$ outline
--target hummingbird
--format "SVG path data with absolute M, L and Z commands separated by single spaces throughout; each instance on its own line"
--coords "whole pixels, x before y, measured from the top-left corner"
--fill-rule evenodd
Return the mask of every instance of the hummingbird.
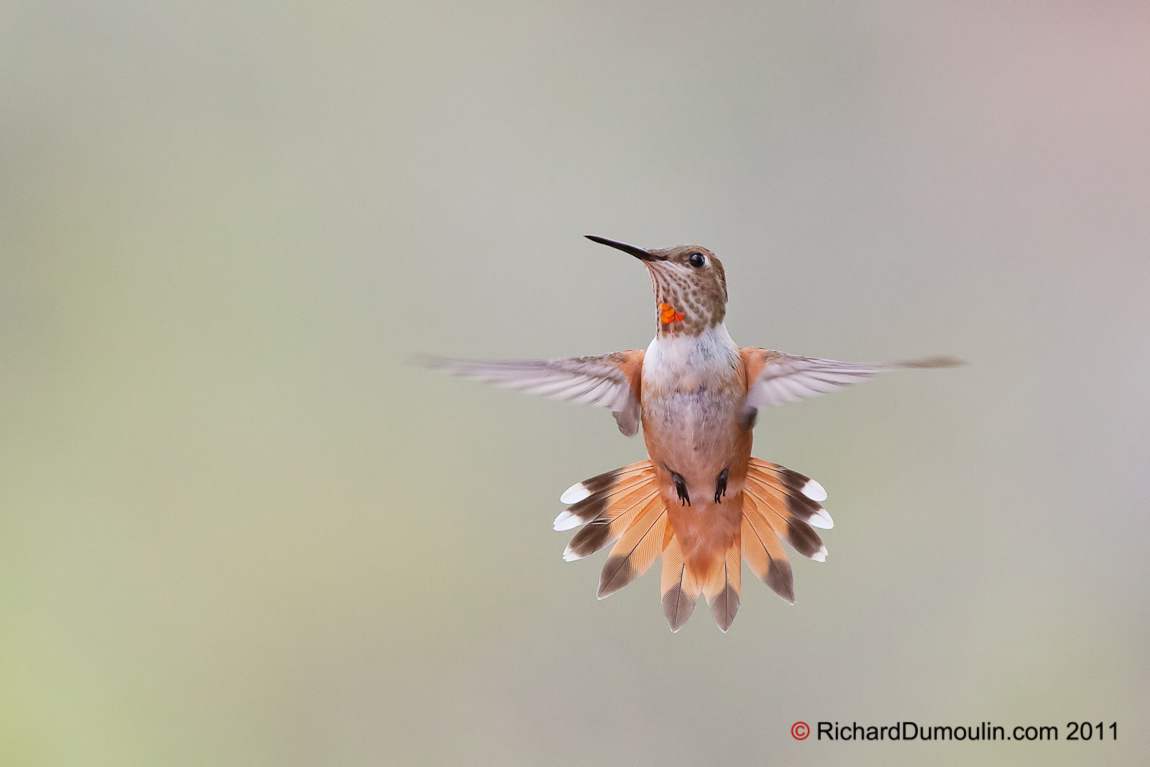
M 671 630 L 676 633 L 689 619 L 702 593 L 721 631 L 728 631 L 739 609 L 742 560 L 758 578 L 788 603 L 794 604 L 793 574 L 782 540 L 804 557 L 823 563 L 828 551 L 814 528 L 832 529 L 833 520 L 821 504 L 828 496 L 821 483 L 783 466 L 751 457 L 753 429 L 759 409 L 817 396 L 895 369 L 947 367 L 962 363 L 954 358 L 942 357 L 886 364 L 843 362 L 736 345 L 724 325 L 728 295 L 724 266 L 711 250 L 695 245 L 646 249 L 588 234 L 591 241 L 631 254 L 647 268 L 654 289 L 657 333 L 646 349 L 623 351 L 602 355 L 533 361 L 502 361 L 428 358 L 426 365 L 454 374 L 544 396 L 610 408 L 623 435 L 634 436 L 642 428 L 648 459 L 578 482 L 563 493 L 560 501 L 568 507 L 553 520 L 556 531 L 578 528 L 562 556 L 567 561 L 579 560 L 613 543 L 600 575 L 597 596 L 602 599 L 629 584 L 662 558 L 660 586 L 662 608 Z

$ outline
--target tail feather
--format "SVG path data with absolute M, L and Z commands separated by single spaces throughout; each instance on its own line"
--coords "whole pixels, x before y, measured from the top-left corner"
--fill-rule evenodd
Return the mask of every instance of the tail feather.
M 772 463 L 752 458 L 747 475 L 741 529 L 743 555 L 756 576 L 789 603 L 794 603 L 793 573 L 779 538 L 784 538 L 801 554 L 817 561 L 825 561 L 827 550 L 811 525 L 829 529 L 834 523 L 819 503 L 828 496 L 820 484 L 803 475 Z
M 564 552 L 564 560 L 571 561 L 588 556 L 620 537 L 653 499 L 657 499 L 658 493 L 653 464 L 648 460 L 635 463 L 597 476 L 574 485 L 563 494 L 562 500 L 573 505 L 556 517 L 555 529 L 569 529 L 582 524 L 586 526 L 575 534 Z
M 724 633 L 728 631 L 738 610 L 740 602 L 741 572 L 741 550 L 738 533 L 735 541 L 727 550 L 721 562 L 717 564 L 704 586 L 704 591 L 718 626 Z
M 657 490 L 647 487 L 643 487 L 625 495 L 615 503 L 608 506 L 603 512 L 575 534 L 564 552 L 564 560 L 571 561 L 582 558 L 596 552 L 621 536 L 643 509 L 646 504 L 658 496 Z
M 662 551 L 666 527 L 666 511 L 662 499 L 656 496 L 649 499 L 641 511 L 623 533 L 611 551 L 602 571 L 597 596 L 601 599 L 619 590 L 647 571 Z
M 596 476 L 575 484 L 563 493 L 561 497 L 561 502 L 568 505 L 577 503 L 595 494 L 618 485 L 622 479 L 635 474 L 649 473 L 653 476 L 654 468 L 650 460 L 644 460 Z
M 751 502 L 750 507 L 752 511 L 744 512 L 750 516 L 759 516 L 768 524 L 778 537 L 783 538 L 800 554 L 816 561 L 824 562 L 828 552 L 821 539 L 810 525 L 794 517 L 780 513 L 777 508 L 764 498 L 748 492 L 747 495 Z
M 794 604 L 793 573 L 780 540 L 761 514 L 745 510 L 741 529 L 743 555 L 754 574 L 776 593 L 790 604 Z
M 747 474 L 746 494 L 755 510 L 762 514 L 778 535 L 784 538 L 802 555 L 818 561 L 825 561 L 827 551 L 821 540 L 807 520 L 814 520 L 822 526 L 828 527 L 830 518 L 818 503 L 801 490 L 812 481 L 801 475 L 776 465 L 753 459 Z M 825 496 L 825 490 L 819 494 Z
M 627 502 L 626 495 L 636 490 L 647 490 L 652 477 L 641 475 L 632 475 L 620 479 L 618 483 L 595 493 L 572 505 L 556 517 L 553 526 L 558 531 L 568 530 L 591 521 L 602 515 L 610 507 L 618 506 Z
M 660 589 L 663 610 L 672 632 L 677 632 L 687 621 L 693 612 L 699 596 L 699 590 L 693 578 L 689 577 L 683 557 L 681 545 L 668 524 L 666 545 L 663 554 Z
M 790 513 L 813 526 L 830 530 L 833 526 L 833 521 L 830 516 L 819 503 L 827 498 L 826 490 L 817 482 L 803 475 L 786 468 L 757 459 L 751 458 L 747 481 L 756 489 L 778 495 L 781 502 Z

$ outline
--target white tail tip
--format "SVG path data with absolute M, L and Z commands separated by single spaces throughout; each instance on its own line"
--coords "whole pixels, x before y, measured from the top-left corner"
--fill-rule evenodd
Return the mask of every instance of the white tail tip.
M 811 478 L 803 487 L 801 491 L 803 495 L 812 500 L 820 503 L 826 500 L 828 495 L 822 485 Z
M 562 511 L 555 519 L 553 523 L 553 529 L 556 531 L 564 531 L 572 529 L 580 525 L 582 521 L 579 517 L 567 511 Z
M 834 525 L 833 520 L 829 514 L 823 509 L 819 509 L 807 522 L 813 527 L 823 529 L 832 529 Z
M 581 558 L 578 554 L 574 553 L 569 545 L 565 550 L 563 554 L 563 560 L 569 562 L 574 561 Z
M 812 555 L 811 554 L 811 559 L 818 562 L 825 562 L 828 551 L 825 546 L 820 546 L 820 549 Z
M 561 502 L 567 505 L 571 505 L 583 500 L 590 496 L 590 493 L 583 483 L 579 482 L 572 486 L 563 493 L 560 499 Z

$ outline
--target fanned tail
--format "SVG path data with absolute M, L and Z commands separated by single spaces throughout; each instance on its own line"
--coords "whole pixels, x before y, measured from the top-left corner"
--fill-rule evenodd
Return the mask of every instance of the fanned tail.
M 568 530 L 582 525 L 565 550 L 563 559 L 570 561 L 588 556 L 614 542 L 599 579 L 598 598 L 608 597 L 647 571 L 662 554 L 660 587 L 663 610 L 671 630 L 677 632 L 689 619 L 700 595 L 705 595 L 718 626 L 726 633 L 739 610 L 742 560 L 746 560 L 752 572 L 787 602 L 794 603 L 793 574 L 781 541 L 786 540 L 802 555 L 824 562 L 827 550 L 813 528 L 831 528 L 834 523 L 820 504 L 827 496 L 819 483 L 781 466 L 752 458 L 740 491 L 713 505 L 691 507 L 667 506 L 661 493 L 655 469 L 650 461 L 642 461 L 578 483 L 564 493 L 561 500 L 571 505 L 555 519 L 555 530 Z

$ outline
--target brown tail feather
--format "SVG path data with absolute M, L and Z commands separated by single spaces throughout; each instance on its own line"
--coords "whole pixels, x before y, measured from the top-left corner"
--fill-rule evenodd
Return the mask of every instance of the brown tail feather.
M 621 479 L 616 485 L 594 494 L 572 505 L 555 519 L 555 529 L 565 530 L 591 521 L 601 516 L 610 507 L 617 507 L 628 502 L 627 495 L 633 495 L 634 491 L 650 491 L 651 476 L 633 475 Z
M 776 593 L 789 603 L 794 604 L 793 574 L 780 540 L 761 514 L 745 509 L 742 525 L 742 544 L 743 554 L 753 573 Z M 745 503 L 750 504 L 749 498 Z
M 747 494 L 754 502 L 755 514 L 761 515 L 779 537 L 785 538 L 798 553 L 817 561 L 825 561 L 827 551 L 820 538 L 808 524 L 780 510 L 768 501 L 751 493 Z
M 754 573 L 775 592 L 790 603 L 794 602 L 793 573 L 780 541 L 784 537 L 800 554 L 820 561 L 825 560 L 826 550 L 811 523 L 827 529 L 834 524 L 819 502 L 827 496 L 821 485 L 798 473 L 775 464 L 752 458 L 747 473 L 741 530 L 743 555 Z
M 629 525 L 611 551 L 602 571 L 597 596 L 602 599 L 619 590 L 644 573 L 653 563 L 662 551 L 666 527 L 666 511 L 661 497 L 655 496 L 646 501 L 641 511 Z
M 738 533 L 736 533 L 735 540 L 726 552 L 721 562 L 715 567 L 704 585 L 704 591 L 718 625 L 724 633 L 729 629 L 739 608 L 741 580 L 741 550 Z
M 647 503 L 657 498 L 658 494 L 656 490 L 644 487 L 621 497 L 617 502 L 610 505 L 597 517 L 589 522 L 573 537 L 564 553 L 564 559 L 571 561 L 585 557 L 601 549 L 619 537 L 639 514 Z
M 638 474 L 654 474 L 654 468 L 650 460 L 644 460 L 596 476 L 576 484 L 564 492 L 562 499 L 564 503 L 572 504 L 587 497 L 619 485 L 626 478 Z
M 642 564 L 634 577 L 647 569 L 661 551 L 663 543 L 662 531 L 654 531 L 648 539 L 626 535 L 633 525 L 645 520 L 649 528 L 655 519 L 646 512 L 663 509 L 651 461 L 643 461 L 603 474 L 575 485 L 564 494 L 564 498 L 577 498 L 568 509 L 557 517 L 555 527 L 560 530 L 585 524 L 573 537 L 564 554 L 567 561 L 586 557 L 625 535 L 630 543 L 641 543 L 634 556 L 627 559 L 629 568 Z M 626 578 L 623 584 L 614 585 L 614 581 L 627 572 L 615 573 L 616 578 L 605 577 L 601 585 L 601 596 L 612 593 L 632 578 Z M 623 554 L 625 544 L 622 540 L 608 562 Z
M 824 527 L 830 526 L 830 518 L 817 502 L 802 491 L 810 483 L 816 485 L 821 492 L 821 487 L 804 476 L 774 464 L 752 459 L 747 476 L 746 494 L 751 501 L 750 505 L 762 515 L 779 536 L 785 538 L 801 555 L 820 561 L 825 560 L 827 550 L 820 539 L 807 520 L 814 520 Z
M 683 553 L 679 542 L 668 524 L 667 533 L 667 541 L 663 554 L 660 589 L 664 612 L 672 632 L 677 632 L 687 621 L 693 612 L 700 593 L 694 578 L 689 577 L 683 557 Z
M 822 486 L 803 475 L 775 464 L 752 458 L 748 469 L 747 480 L 750 487 L 760 495 L 766 495 L 768 500 L 773 500 L 779 508 L 807 523 L 827 529 L 833 527 L 833 521 L 818 502 L 826 499 L 826 493 Z
M 564 552 L 564 559 L 571 561 L 592 554 L 620 536 L 644 507 L 658 493 L 653 466 L 649 460 L 635 463 L 597 476 L 574 485 L 563 494 L 563 499 L 572 505 L 555 519 L 555 530 L 566 530 L 581 525 L 587 525 L 574 536 Z

